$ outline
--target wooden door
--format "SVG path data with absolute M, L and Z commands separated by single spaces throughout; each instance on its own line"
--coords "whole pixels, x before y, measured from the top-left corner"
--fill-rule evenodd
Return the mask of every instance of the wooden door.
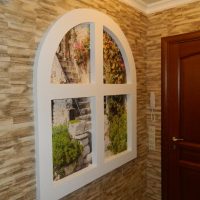
M 164 38 L 162 38 L 162 194 L 163 200 L 200 200 L 200 31 L 197 32 Z

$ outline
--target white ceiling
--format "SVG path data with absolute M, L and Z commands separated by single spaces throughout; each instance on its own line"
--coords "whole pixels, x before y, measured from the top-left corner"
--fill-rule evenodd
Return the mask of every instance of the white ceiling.
M 193 2 L 198 1 L 200 0 L 119 0 L 121 1 L 132 6 L 133 7 L 141 11 L 146 14 L 150 14 L 153 13 L 167 9 L 183 5 L 183 4 L 187 4 Z

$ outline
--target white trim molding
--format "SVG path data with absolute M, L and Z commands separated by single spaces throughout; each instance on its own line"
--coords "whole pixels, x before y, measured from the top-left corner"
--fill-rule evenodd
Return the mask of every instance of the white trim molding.
M 163 0 L 158 2 L 152 3 L 147 5 L 146 12 L 144 13 L 149 14 L 161 11 L 172 8 L 180 6 L 186 4 L 198 1 L 200 0 Z
M 145 14 L 150 14 L 161 11 L 172 8 L 180 6 L 186 4 L 199 1 L 200 0 L 163 0 L 153 3 L 148 3 L 150 4 L 145 3 L 141 0 L 120 0 L 120 1 L 125 3 L 137 9 Z

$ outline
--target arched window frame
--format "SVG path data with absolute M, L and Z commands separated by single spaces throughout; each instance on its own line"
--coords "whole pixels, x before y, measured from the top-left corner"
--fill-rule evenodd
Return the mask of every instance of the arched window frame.
M 95 10 L 89 9 L 77 9 L 67 13 L 57 20 L 49 29 L 45 35 L 39 47 L 37 54 L 35 63 L 34 80 L 35 113 L 36 141 L 37 180 L 38 199 L 44 200 L 49 199 L 58 199 L 83 186 L 118 167 L 135 158 L 137 154 L 136 135 L 136 74 L 134 60 L 132 54 L 131 49 L 125 36 L 117 24 L 111 18 L 104 14 Z M 52 178 L 53 165 L 52 162 L 52 135 L 51 112 L 51 99 L 77 98 L 79 97 L 91 97 L 92 101 L 92 148 L 93 146 L 92 157 L 93 161 L 92 165 L 60 180 L 55 182 Z M 90 53 L 91 75 L 89 84 L 53 84 L 50 82 L 51 72 L 51 68 L 55 52 L 63 36 L 72 28 L 83 23 L 90 23 L 90 38 L 91 42 Z M 103 97 L 108 95 L 127 95 L 127 150 L 114 156 L 105 159 L 104 152 L 104 102 Z M 125 63 L 127 83 L 123 84 L 103 84 L 103 30 L 106 30 L 112 37 L 117 44 L 122 54 Z

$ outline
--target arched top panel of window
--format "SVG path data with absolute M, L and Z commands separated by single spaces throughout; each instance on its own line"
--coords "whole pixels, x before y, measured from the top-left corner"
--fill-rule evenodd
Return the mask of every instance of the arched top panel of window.
M 56 84 L 60 84 L 89 83 L 90 81 L 90 25 L 87 23 L 83 23 L 81 24 L 76 26 L 69 30 L 64 36 L 59 44 L 59 45 L 55 54 L 53 61 L 51 73 L 51 83 Z
M 103 32 L 103 67 L 104 79 L 104 83 L 109 84 L 122 84 L 126 83 L 126 69 L 124 60 L 121 52 L 120 49 L 115 41 L 109 33 L 105 30 Z

